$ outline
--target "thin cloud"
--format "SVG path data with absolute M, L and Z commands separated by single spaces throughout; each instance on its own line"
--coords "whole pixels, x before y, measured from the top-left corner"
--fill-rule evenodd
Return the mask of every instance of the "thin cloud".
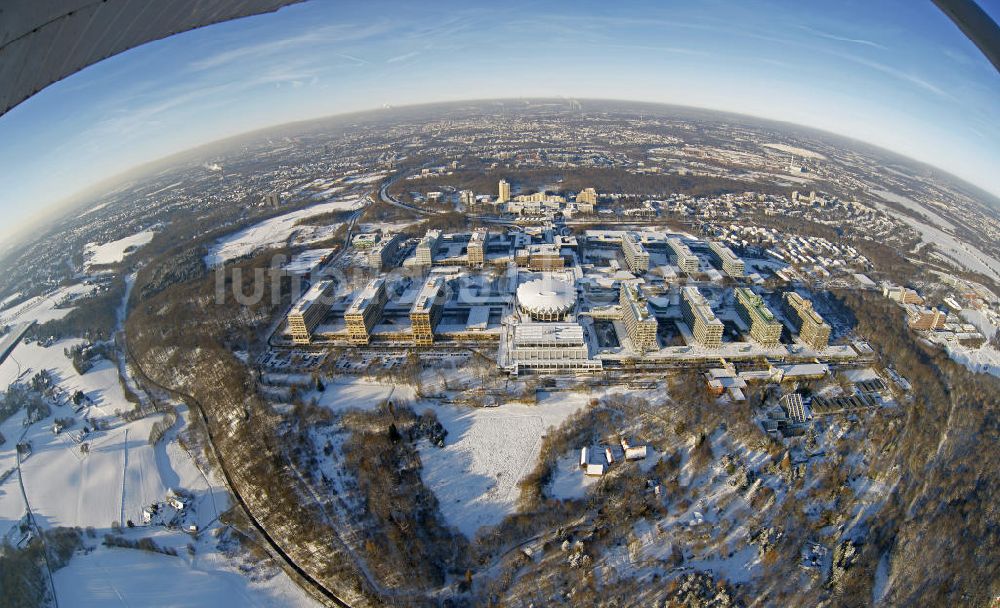
M 831 40 L 866 46 L 884 50 L 888 50 L 888 47 L 880 43 L 866 39 L 846 37 L 815 29 L 801 24 L 799 28 L 815 35 Z
M 419 51 L 413 51 L 404 54 L 388 58 L 385 62 L 389 64 L 404 61 L 420 54 Z
M 386 23 L 378 23 L 366 26 L 344 25 L 323 26 L 295 35 L 275 40 L 251 44 L 221 52 L 211 56 L 191 62 L 188 66 L 195 71 L 204 71 L 245 59 L 251 59 L 271 56 L 279 52 L 324 43 L 341 43 L 362 41 L 385 33 L 392 28 Z M 359 58 L 344 54 L 340 55 L 364 66 L 367 62 Z
M 872 61 L 848 54 L 834 54 L 840 57 L 893 77 L 899 80 L 910 84 L 948 100 L 958 103 L 958 99 L 943 89 L 921 77 L 906 71 L 884 64 Z

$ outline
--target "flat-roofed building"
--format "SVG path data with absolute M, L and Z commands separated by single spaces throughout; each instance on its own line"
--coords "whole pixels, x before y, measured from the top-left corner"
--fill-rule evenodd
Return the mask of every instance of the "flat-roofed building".
M 631 271 L 635 273 L 643 273 L 649 270 L 650 255 L 646 248 L 636 235 L 629 233 L 625 233 L 622 238 L 622 250 L 627 263 Z
M 295 344 L 310 344 L 313 330 L 320 324 L 330 308 L 330 303 L 328 299 L 334 285 L 332 281 L 319 281 L 311 286 L 309 290 L 298 300 L 287 315 L 287 325 Z
M 483 268 L 485 260 L 485 252 L 489 234 L 487 229 L 483 228 L 477 228 L 472 232 L 467 250 L 468 263 L 471 268 Z
M 937 309 L 921 309 L 915 307 L 909 312 L 907 322 L 909 327 L 915 330 L 924 330 L 924 331 L 944 329 L 946 321 L 947 315 L 943 312 Z
M 682 288 L 682 311 L 685 321 L 689 326 L 696 341 L 705 347 L 714 348 L 721 346 L 724 325 L 715 315 L 707 301 L 695 285 Z
M 722 270 L 732 277 L 740 277 L 744 276 L 745 266 L 744 262 L 730 250 L 727 246 L 720 242 L 716 241 L 709 241 L 709 248 L 713 258 L 720 266 Z
M 779 401 L 779 405 L 784 409 L 786 414 L 790 420 L 796 423 L 803 423 L 811 418 L 811 414 L 806 407 L 801 394 L 797 393 L 790 393 L 783 396 Z
M 370 281 L 356 296 L 345 312 L 344 316 L 350 342 L 357 344 L 368 344 L 370 340 L 370 332 L 380 320 L 387 300 L 385 278 L 379 277 Z
M 658 323 L 647 302 L 639 292 L 638 284 L 623 282 L 620 289 L 620 304 L 622 312 L 622 320 L 634 348 L 639 352 L 643 352 L 658 349 L 657 333 Z
M 906 304 L 923 304 L 924 300 L 915 290 L 899 286 L 883 285 L 883 295 L 894 301 Z
M 420 241 L 416 247 L 415 252 L 415 260 L 417 265 L 426 266 L 432 266 L 434 259 L 434 254 L 442 235 L 441 230 L 428 230 L 425 235 Z
M 444 287 L 446 282 L 444 277 L 440 275 L 435 275 L 428 278 L 420 290 L 412 306 L 409 314 L 414 344 L 421 345 L 429 345 L 433 343 L 434 337 L 434 330 L 441 317 L 444 305 Z
M 533 271 L 551 271 L 562 270 L 565 265 L 565 259 L 561 256 L 559 247 L 553 244 L 534 244 L 527 247 L 528 259 L 528 268 Z
M 384 235 L 377 243 L 376 242 L 368 252 L 368 265 L 374 269 L 380 271 L 391 261 L 393 257 L 398 251 L 400 239 L 399 235 Z
M 682 241 L 678 238 L 672 237 L 667 239 L 668 244 L 675 254 L 677 266 L 684 272 L 690 274 L 697 273 L 699 266 L 699 260 L 691 251 L 689 247 Z
M 587 344 L 584 338 L 583 328 L 577 323 L 521 323 L 514 327 L 512 346 L 512 358 L 516 369 L 521 370 L 529 369 L 554 371 L 567 370 L 593 371 L 602 369 L 601 360 L 590 360 Z
M 776 346 L 780 340 L 782 325 L 775 318 L 773 314 L 768 308 L 761 297 L 748 288 L 742 287 L 735 290 L 737 302 L 737 311 L 740 316 L 749 327 L 751 338 L 761 345 L 767 347 Z
M 799 334 L 801 340 L 813 348 L 819 350 L 825 349 L 829 344 L 831 328 L 813 307 L 811 301 L 804 298 L 795 292 L 786 292 L 783 297 L 783 305 L 785 313 L 792 322 Z

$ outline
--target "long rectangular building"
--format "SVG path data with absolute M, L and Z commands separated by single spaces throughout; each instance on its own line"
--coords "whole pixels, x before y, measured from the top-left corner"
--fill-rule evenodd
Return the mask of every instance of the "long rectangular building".
M 658 323 L 645 299 L 639 294 L 637 285 L 623 282 L 620 291 L 620 304 L 622 312 L 622 320 L 631 341 L 638 352 L 644 352 L 657 349 L 658 345 L 657 337 Z
M 673 251 L 677 259 L 677 265 L 684 273 L 692 274 L 698 271 L 699 265 L 699 260 L 691 251 L 689 247 L 678 238 L 672 237 L 667 239 L 667 243 Z
M 602 369 L 601 360 L 591 360 L 581 325 L 574 323 L 520 323 L 514 329 L 512 348 L 512 359 L 517 370 L 533 369 L 554 371 L 567 370 L 594 371 Z
M 310 288 L 296 303 L 287 315 L 287 324 L 295 344 L 310 344 L 312 332 L 323 320 L 330 308 L 330 303 L 326 300 L 332 290 L 333 282 L 328 280 L 315 283 Z
M 380 321 L 387 299 L 385 281 L 381 276 L 370 281 L 356 296 L 345 312 L 344 316 L 350 341 L 355 344 L 368 344 L 370 340 L 370 333 L 373 327 Z
M 773 314 L 768 308 L 761 297 L 748 288 L 742 287 L 735 290 L 738 305 L 737 312 L 750 328 L 750 337 L 763 346 L 768 347 L 776 346 L 780 340 L 782 325 L 775 318 Z
M 828 345 L 832 327 L 827 323 L 823 319 L 813 307 L 811 301 L 804 298 L 795 292 L 786 292 L 783 297 L 783 306 L 786 314 L 796 328 L 803 342 L 817 350 L 824 350 Z
M 745 268 L 744 262 L 737 256 L 725 245 L 717 241 L 709 241 L 709 248 L 715 261 L 721 266 L 722 270 L 732 277 L 740 277 L 744 276 Z
M 705 347 L 714 348 L 721 346 L 724 325 L 715 315 L 707 301 L 695 285 L 682 288 L 682 311 L 685 321 L 689 326 L 696 341 Z
M 627 263 L 630 269 L 634 273 L 642 273 L 649 270 L 650 255 L 646 248 L 636 235 L 629 233 L 625 233 L 622 238 L 622 250 Z
M 423 285 L 412 306 L 409 314 L 414 344 L 421 345 L 432 345 L 434 338 L 434 329 L 441 317 L 444 304 L 444 293 L 445 278 L 439 275 L 429 277 Z

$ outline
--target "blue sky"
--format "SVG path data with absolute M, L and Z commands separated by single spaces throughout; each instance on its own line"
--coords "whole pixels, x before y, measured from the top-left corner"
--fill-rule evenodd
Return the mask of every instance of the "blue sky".
M 268 125 L 381 106 L 473 98 L 559 96 L 618 98 L 684 104 L 790 121 L 865 140 L 943 168 L 1000 196 L 1000 75 L 929 0 L 760 1 L 712 0 L 701 2 L 508 2 L 478 6 L 449 0 L 433 3 L 314 0 L 269 14 L 208 27 L 155 42 L 108 59 L 42 91 L 0 118 L 0 210 L 7 219 L 0 236 L 83 188 L 142 163 L 213 140 Z M 998 0 L 980 4 L 996 19 Z

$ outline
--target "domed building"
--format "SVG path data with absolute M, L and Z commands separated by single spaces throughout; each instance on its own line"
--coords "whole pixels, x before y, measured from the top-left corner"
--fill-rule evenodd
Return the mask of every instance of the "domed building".
M 576 290 L 574 285 L 564 280 L 552 278 L 544 278 L 525 282 L 517 287 L 517 299 L 519 310 L 535 321 L 560 321 L 565 319 L 566 315 L 574 309 L 576 302 Z

